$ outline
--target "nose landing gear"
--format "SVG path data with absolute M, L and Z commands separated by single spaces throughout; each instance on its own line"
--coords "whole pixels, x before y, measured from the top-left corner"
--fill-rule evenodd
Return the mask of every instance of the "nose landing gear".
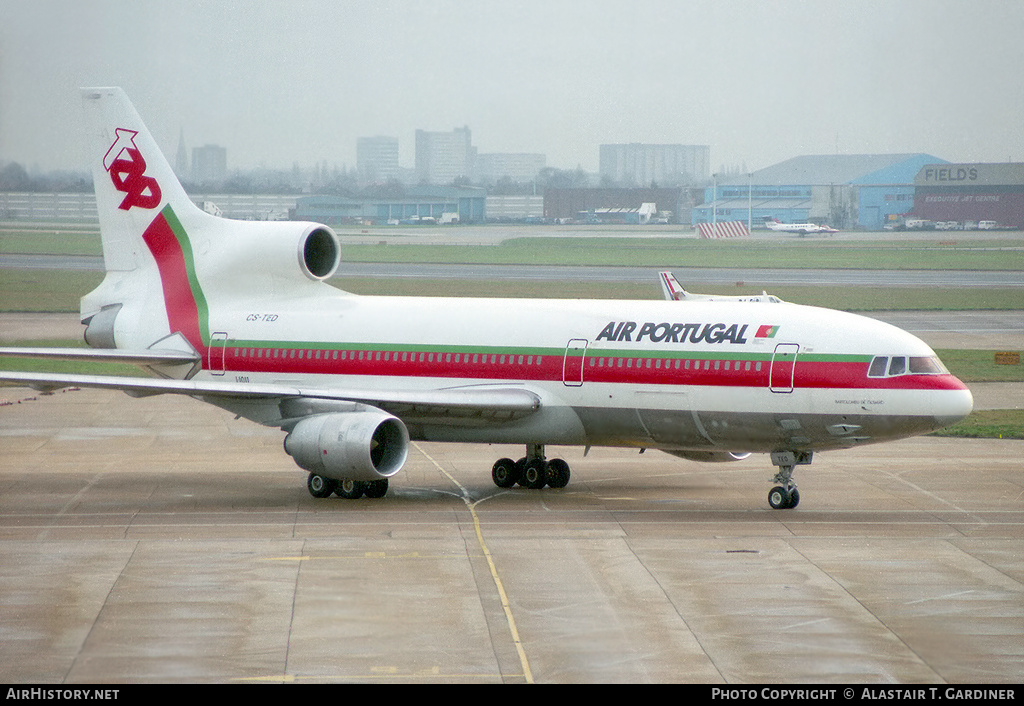
M 800 496 L 792 476 L 795 466 L 811 464 L 813 453 L 808 451 L 785 451 L 771 453 L 772 463 L 780 469 L 772 480 L 779 484 L 771 489 L 768 495 L 768 503 L 774 509 L 793 509 L 799 504 Z

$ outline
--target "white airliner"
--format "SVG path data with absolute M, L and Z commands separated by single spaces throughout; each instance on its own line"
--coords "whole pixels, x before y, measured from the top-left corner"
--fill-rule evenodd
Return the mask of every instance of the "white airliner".
M 838 232 L 838 230 L 822 225 L 811 223 L 784 223 L 776 219 L 769 217 L 765 217 L 764 221 L 765 225 L 768 229 L 773 231 L 794 233 L 804 235 L 815 233 L 824 233 L 829 234 Z
M 406 461 L 410 440 L 523 444 L 523 459 L 498 459 L 491 472 L 497 486 L 562 487 L 570 480 L 565 460 L 545 458 L 546 446 L 653 448 L 694 461 L 729 461 L 764 452 L 778 469 L 768 501 L 775 508 L 793 508 L 800 499 L 792 476 L 795 466 L 810 463 L 813 453 L 923 434 L 962 419 L 972 410 L 972 395 L 920 339 L 885 323 L 847 313 L 785 303 L 771 296 L 729 298 L 674 295 L 666 278 L 666 301 L 599 301 L 356 296 L 325 283 L 338 269 L 342 246 L 328 226 L 302 222 L 241 222 L 217 218 L 192 204 L 133 107 L 119 88 L 83 89 L 92 142 L 90 148 L 107 274 L 99 287 L 80 300 L 88 345 L 73 357 L 131 362 L 150 370 L 155 378 L 4 372 L 0 382 L 46 389 L 75 386 L 120 389 L 132 395 L 184 394 L 286 432 L 283 448 L 308 475 L 307 486 L 313 496 L 381 496 Z M 4 354 L 70 355 L 41 349 L 6 349 Z

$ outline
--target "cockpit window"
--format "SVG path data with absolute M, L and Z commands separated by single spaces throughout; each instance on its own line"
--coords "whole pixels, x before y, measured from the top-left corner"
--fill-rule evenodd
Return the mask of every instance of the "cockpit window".
M 937 357 L 910 357 L 910 363 L 909 370 L 911 374 L 946 374 L 949 372 Z
M 948 371 L 938 358 L 934 356 L 911 357 L 903 356 L 876 356 L 869 365 L 868 376 L 874 378 L 891 377 L 909 374 L 915 375 L 928 374 L 948 374 Z
M 868 376 L 871 377 L 884 377 L 886 372 L 888 361 L 888 357 L 878 356 L 873 359 L 869 369 Z
M 903 375 L 906 371 L 906 358 L 901 356 L 896 356 L 891 359 L 888 374 L 890 376 Z

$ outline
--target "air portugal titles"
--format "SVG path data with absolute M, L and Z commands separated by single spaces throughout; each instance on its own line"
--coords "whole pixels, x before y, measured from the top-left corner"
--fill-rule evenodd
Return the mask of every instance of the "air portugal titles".
M 595 340 L 605 340 L 611 342 L 641 342 L 645 340 L 656 343 L 701 343 L 718 344 L 722 343 L 741 344 L 747 343 L 748 324 L 737 324 L 715 323 L 711 324 L 691 323 L 657 323 L 649 322 L 641 324 L 632 321 L 612 322 L 607 324 L 597 336 Z M 778 326 L 760 326 L 755 335 L 759 338 L 772 338 L 778 330 Z

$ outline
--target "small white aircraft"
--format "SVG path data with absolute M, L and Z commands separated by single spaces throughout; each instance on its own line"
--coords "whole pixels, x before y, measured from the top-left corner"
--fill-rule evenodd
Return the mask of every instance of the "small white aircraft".
M 847 313 L 785 303 L 769 295 L 727 298 L 686 294 L 670 275 L 662 278 L 668 301 L 599 301 L 356 296 L 327 284 L 342 258 L 338 235 L 316 222 L 235 222 L 206 213 L 191 202 L 125 94 L 118 88 L 83 89 L 106 272 L 102 284 L 80 300 L 88 350 L 4 349 L 2 354 L 127 361 L 149 370 L 155 377 L 1 372 L 0 382 L 49 390 L 70 386 L 118 389 L 133 395 L 184 394 L 285 432 L 284 449 L 307 474 L 307 489 L 316 497 L 382 496 L 407 459 L 410 440 L 523 444 L 527 452 L 520 460 L 498 459 L 491 475 L 498 487 L 564 487 L 570 479 L 567 462 L 544 456 L 547 445 L 653 448 L 694 461 L 730 461 L 765 452 L 778 469 L 768 500 L 773 508 L 793 508 L 800 501 L 792 472 L 818 452 L 924 434 L 964 418 L 972 409 L 972 395 L 921 340 L 891 325 Z
M 822 225 L 811 223 L 783 223 L 777 219 L 769 217 L 765 217 L 764 221 L 765 225 L 768 229 L 773 231 L 794 233 L 804 235 L 818 233 L 824 233 L 829 234 L 838 232 L 838 230 Z

